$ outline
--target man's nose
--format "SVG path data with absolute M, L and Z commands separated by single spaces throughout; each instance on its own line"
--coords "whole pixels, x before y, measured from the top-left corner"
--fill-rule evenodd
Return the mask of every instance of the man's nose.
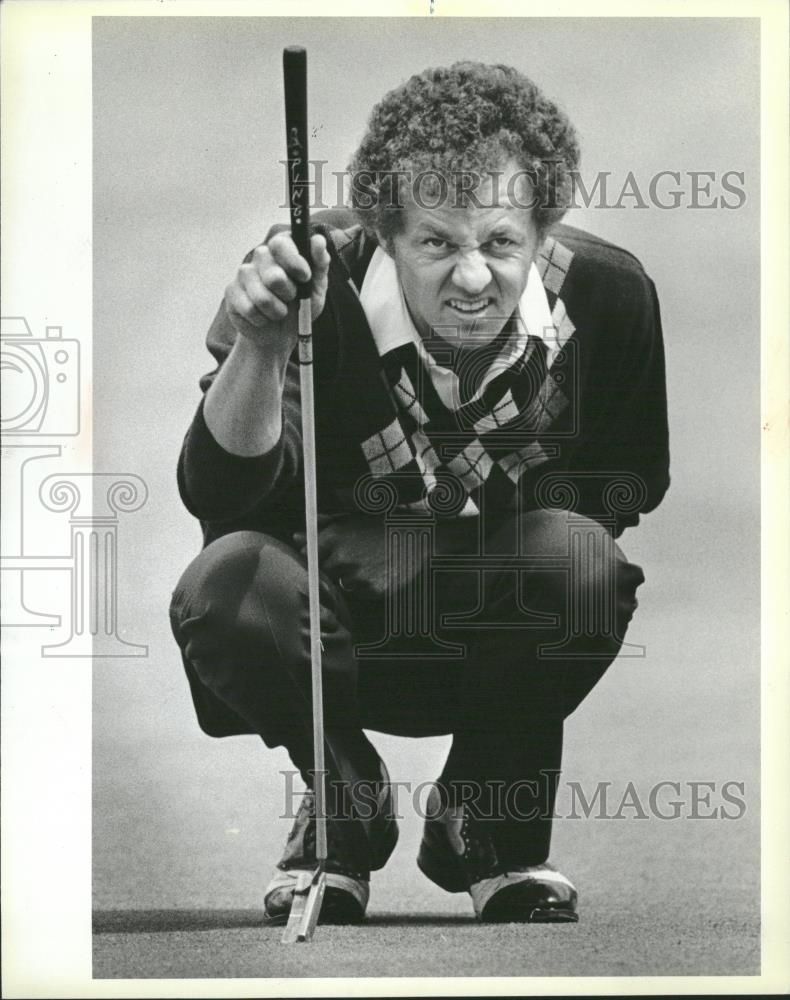
M 461 253 L 453 271 L 453 281 L 458 288 L 470 295 L 480 294 L 488 285 L 492 278 L 491 272 L 483 256 L 477 249 L 465 253 Z

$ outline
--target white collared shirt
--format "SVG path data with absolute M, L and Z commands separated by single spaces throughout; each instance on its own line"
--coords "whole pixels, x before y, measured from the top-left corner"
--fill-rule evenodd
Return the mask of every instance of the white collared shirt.
M 403 344 L 411 343 L 415 344 L 440 399 L 449 409 L 457 409 L 460 403 L 460 394 L 457 376 L 453 371 L 438 364 L 425 348 L 409 313 L 393 259 L 379 247 L 375 251 L 366 272 L 359 296 L 380 357 Z M 473 399 L 477 399 L 490 381 L 507 369 L 524 353 L 529 335 L 542 339 L 548 350 L 546 363 L 549 367 L 558 350 L 557 337 L 545 291 L 535 263 L 530 266 L 527 283 L 516 310 L 514 331 L 500 355 L 492 364 L 481 381 Z

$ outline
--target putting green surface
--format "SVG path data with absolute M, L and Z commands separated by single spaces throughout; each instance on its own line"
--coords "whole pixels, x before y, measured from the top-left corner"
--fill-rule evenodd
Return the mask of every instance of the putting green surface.
M 249 765 L 266 756 L 256 744 L 235 758 L 229 742 L 208 746 L 215 763 L 227 768 L 237 786 L 215 797 L 196 797 L 188 822 L 161 841 L 160 820 L 134 841 L 112 872 L 100 866 L 121 857 L 105 837 L 97 853 L 97 902 L 94 919 L 94 978 L 155 978 L 392 976 L 753 975 L 759 972 L 759 882 L 757 810 L 737 820 L 637 818 L 626 810 L 622 819 L 557 819 L 552 859 L 578 886 L 580 922 L 576 925 L 483 925 L 476 922 L 468 895 L 444 893 L 421 874 L 414 863 L 423 825 L 407 798 L 403 803 L 400 841 L 386 868 L 373 874 L 367 922 L 359 927 L 319 926 L 311 945 L 281 945 L 282 928 L 262 927 L 261 896 L 291 823 L 265 819 L 276 794 L 273 774 L 264 778 Z M 432 766 L 439 740 L 409 743 L 375 737 L 391 760 L 399 749 L 398 777 Z M 588 782 L 614 751 L 600 748 L 604 762 L 594 765 L 578 745 L 567 757 L 567 768 Z M 641 776 L 636 788 L 650 787 L 660 771 L 646 761 L 646 747 L 635 744 L 631 761 Z M 568 796 L 561 791 L 559 811 L 568 813 Z M 262 783 L 267 796 L 254 798 Z M 125 837 L 122 827 L 116 827 L 116 838 Z M 167 766 L 176 767 L 176 753 Z
M 471 916 L 440 913 L 401 914 L 373 911 L 365 927 L 319 927 L 312 944 L 283 946 L 280 942 L 281 929 L 262 928 L 258 911 L 215 911 L 133 911 L 120 915 L 106 913 L 99 918 L 94 955 L 94 978 L 221 978 L 375 976 L 494 976 L 738 975 L 759 973 L 759 932 L 754 922 L 686 911 L 672 915 L 609 915 L 589 910 L 578 925 L 478 925 Z
M 94 974 L 96 978 L 353 976 L 754 975 L 759 971 L 760 867 L 759 713 L 756 622 L 724 593 L 715 594 L 717 628 L 701 630 L 694 603 L 668 598 L 666 581 L 657 594 L 647 588 L 629 640 L 645 646 L 646 657 L 621 657 L 568 724 L 551 859 L 578 887 L 580 921 L 576 926 L 477 925 L 468 896 L 447 894 L 424 878 L 415 863 L 421 835 L 425 785 L 440 772 L 449 739 L 407 740 L 371 733 L 399 788 L 400 842 L 385 868 L 373 874 L 367 925 L 352 928 L 320 927 L 311 945 L 280 945 L 282 930 L 260 926 L 263 893 L 291 826 L 283 771 L 292 768 L 283 750 L 266 750 L 254 736 L 214 741 L 197 731 L 179 665 L 162 635 L 161 653 L 143 663 L 98 664 L 95 671 L 94 824 Z M 606 809 L 597 804 L 587 819 L 572 803 L 571 782 L 590 800 L 598 787 L 607 789 Z M 722 792 L 726 782 L 742 783 L 743 811 L 725 803 Z M 651 807 L 650 795 L 663 781 L 677 784 L 662 787 L 655 801 L 665 820 Z M 667 563 L 656 567 L 653 576 L 672 575 Z M 674 572 L 680 595 L 684 597 L 682 573 Z

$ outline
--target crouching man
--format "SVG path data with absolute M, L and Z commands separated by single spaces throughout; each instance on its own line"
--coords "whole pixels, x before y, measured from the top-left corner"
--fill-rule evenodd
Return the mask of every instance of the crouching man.
M 660 502 L 669 482 L 663 345 L 655 288 L 633 255 L 562 223 L 579 157 L 574 130 L 565 115 L 519 72 L 504 66 L 460 63 L 416 75 L 377 104 L 350 166 L 350 208 L 315 215 L 309 263 L 299 256 L 286 228 L 277 226 L 240 266 L 207 336 L 216 367 L 200 381 L 204 395 L 186 436 L 177 468 L 181 497 L 203 528 L 205 545 L 175 587 L 170 614 L 201 726 L 210 736 L 257 733 L 268 747 L 284 746 L 308 787 L 264 901 L 267 921 L 286 921 L 298 872 L 315 866 L 310 667 L 296 336 L 297 283 L 311 280 L 314 327 L 322 619 L 329 824 L 328 888 L 321 919 L 355 923 L 366 913 L 371 872 L 384 867 L 398 840 L 387 771 L 364 729 L 414 738 L 451 733 L 451 749 L 431 795 L 417 864 L 426 876 L 449 892 L 467 892 L 481 921 L 576 921 L 577 890 L 549 861 L 553 802 L 561 765 L 563 725 L 619 653 L 643 577 L 614 540 Z

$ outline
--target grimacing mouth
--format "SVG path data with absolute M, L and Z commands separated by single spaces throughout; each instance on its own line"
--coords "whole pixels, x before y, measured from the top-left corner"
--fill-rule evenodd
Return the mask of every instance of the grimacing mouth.
M 494 301 L 489 297 L 480 297 L 473 299 L 454 298 L 447 299 L 447 304 L 452 308 L 460 312 L 473 315 L 486 309 Z

